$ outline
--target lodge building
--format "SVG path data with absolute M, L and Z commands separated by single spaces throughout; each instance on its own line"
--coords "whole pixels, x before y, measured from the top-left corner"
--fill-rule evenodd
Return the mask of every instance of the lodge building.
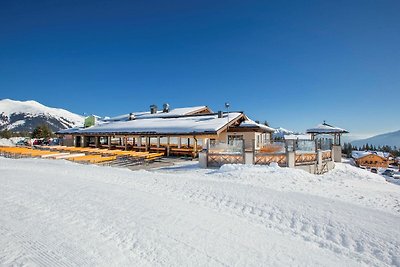
M 155 105 L 150 106 L 150 110 L 146 112 L 135 112 L 98 121 L 93 116 L 85 122 L 85 127 L 66 129 L 56 133 L 62 137 L 64 145 L 80 147 L 102 147 L 112 149 L 119 149 L 141 151 L 151 151 L 164 152 L 166 156 L 173 155 L 185 155 L 196 157 L 199 151 L 206 147 L 206 143 L 231 142 L 242 140 L 246 149 L 258 148 L 271 139 L 274 129 L 251 120 L 242 112 L 214 112 L 206 106 L 189 107 L 170 109 L 168 104 L 164 104 L 163 110 L 159 111 Z
M 311 139 L 279 140 L 272 140 L 272 134 L 275 129 L 252 120 L 242 112 L 214 112 L 206 106 L 189 107 L 170 109 L 168 104 L 164 104 L 163 108 L 160 112 L 155 105 L 150 106 L 150 110 L 145 112 L 135 112 L 111 118 L 96 121 L 94 117 L 87 117 L 84 127 L 62 130 L 56 133 L 63 139 L 63 145 L 79 147 L 89 147 L 138 151 L 156 152 L 168 156 L 183 156 L 198 157 L 200 167 L 218 167 L 224 164 L 247 164 L 264 165 L 277 164 L 282 167 L 297 168 L 305 170 L 311 173 L 320 174 L 328 171 L 334 168 L 334 162 L 341 162 L 341 152 L 340 137 L 346 130 L 324 123 L 306 131 L 311 135 Z

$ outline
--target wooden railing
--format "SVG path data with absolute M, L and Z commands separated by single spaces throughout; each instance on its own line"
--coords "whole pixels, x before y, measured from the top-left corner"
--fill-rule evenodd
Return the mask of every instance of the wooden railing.
M 254 164 L 257 165 L 269 165 L 269 164 L 274 162 L 278 164 L 279 166 L 284 167 L 287 165 L 287 160 L 286 153 L 267 153 L 258 152 L 254 153 Z
M 312 152 L 308 153 L 301 153 L 295 154 L 295 165 L 305 165 L 312 164 L 317 162 L 317 154 Z

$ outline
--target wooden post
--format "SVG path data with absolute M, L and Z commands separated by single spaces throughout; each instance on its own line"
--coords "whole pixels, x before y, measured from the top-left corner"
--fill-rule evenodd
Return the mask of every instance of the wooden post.
M 181 137 L 178 137 L 178 148 L 181 148 L 182 140 L 181 142 Z
M 160 136 L 157 136 L 157 148 L 161 147 L 160 146 Z
M 149 149 L 150 143 L 149 145 L 150 141 L 150 137 L 145 137 L 145 151 L 148 151 Z
M 197 139 L 198 138 L 194 137 L 194 146 L 193 150 L 194 154 L 193 152 L 193 156 L 194 158 L 197 154 Z
M 124 136 L 123 140 L 125 149 L 126 152 L 127 149 L 127 136 Z
M 170 138 L 168 135 L 167 139 L 167 143 L 166 154 L 168 157 L 170 153 Z
M 111 136 L 109 136 L 107 137 L 108 141 L 108 148 L 111 149 Z
M 95 136 L 95 146 L 97 149 L 100 145 L 100 137 L 99 136 Z

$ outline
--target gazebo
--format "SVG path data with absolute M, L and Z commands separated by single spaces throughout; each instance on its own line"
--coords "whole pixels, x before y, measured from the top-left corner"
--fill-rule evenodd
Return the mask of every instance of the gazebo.
M 332 151 L 334 154 L 334 161 L 337 162 L 341 162 L 341 151 L 342 153 L 341 144 L 341 135 L 345 133 L 349 133 L 347 130 L 334 126 L 327 124 L 325 121 L 321 124 L 320 124 L 313 128 L 307 129 L 307 133 L 311 134 L 311 139 L 314 140 L 316 139 L 318 135 L 331 135 L 333 136 L 333 140 Z

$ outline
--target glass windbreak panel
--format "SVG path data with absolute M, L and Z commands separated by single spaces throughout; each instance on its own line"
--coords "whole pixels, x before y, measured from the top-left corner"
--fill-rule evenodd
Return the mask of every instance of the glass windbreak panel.
M 260 152 L 265 153 L 285 153 L 285 142 L 283 141 L 276 141 L 272 142 L 266 142 L 259 150 Z
M 291 139 L 293 140 L 288 139 L 290 140 L 286 140 L 286 145 L 288 153 L 289 152 L 293 152 L 296 146 L 295 145 L 296 140 Z
M 222 142 L 215 140 L 214 142 L 210 142 L 209 152 L 212 153 L 230 153 L 239 154 L 243 152 L 243 140 L 236 139 L 234 140 L 233 140 L 229 143 Z
M 332 139 L 324 138 L 325 139 L 320 139 L 318 140 L 319 144 L 319 148 L 322 150 L 331 150 L 332 144 L 333 144 L 333 140 Z
M 311 140 L 297 140 L 296 148 L 296 152 L 316 152 L 315 141 Z

